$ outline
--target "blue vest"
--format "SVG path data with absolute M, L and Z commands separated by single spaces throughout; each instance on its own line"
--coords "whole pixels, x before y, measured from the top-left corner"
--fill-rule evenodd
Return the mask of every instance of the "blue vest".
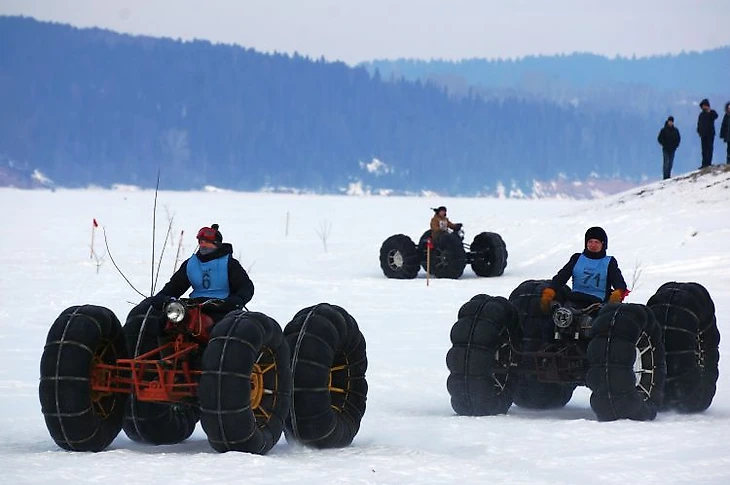
M 591 259 L 581 254 L 574 267 L 572 275 L 573 281 L 572 291 L 586 294 L 594 296 L 598 298 L 602 301 L 606 299 L 607 289 L 608 267 L 612 256 L 606 256 L 600 259 Z
M 193 289 L 190 298 L 199 298 L 199 297 L 224 299 L 229 296 L 230 292 L 228 277 L 228 264 L 230 255 L 226 255 L 222 257 L 206 262 L 201 262 L 197 255 L 196 253 L 188 259 L 186 270 L 187 276 Z

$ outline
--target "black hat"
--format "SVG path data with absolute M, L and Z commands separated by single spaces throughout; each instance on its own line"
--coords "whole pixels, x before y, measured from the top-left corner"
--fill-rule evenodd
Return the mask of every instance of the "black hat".
M 200 241 L 202 240 L 214 243 L 216 246 L 220 246 L 222 243 L 222 235 L 219 231 L 219 224 L 213 224 L 209 227 L 204 227 L 199 230 L 197 234 L 197 240 Z
M 588 229 L 585 234 L 585 241 L 586 245 L 589 239 L 595 239 L 601 241 L 603 244 L 603 249 L 606 250 L 607 248 L 608 240 L 607 235 L 603 228 L 596 226 Z
M 671 121 L 674 122 L 674 118 L 673 116 L 669 116 L 667 120 L 667 121 Z
M 701 107 L 706 105 L 706 106 L 710 107 L 710 103 L 708 99 L 706 98 L 702 100 L 699 105 Z
M 433 211 L 437 213 L 443 210 L 443 211 L 447 211 L 447 208 L 444 206 L 440 206 L 436 208 L 432 208 Z

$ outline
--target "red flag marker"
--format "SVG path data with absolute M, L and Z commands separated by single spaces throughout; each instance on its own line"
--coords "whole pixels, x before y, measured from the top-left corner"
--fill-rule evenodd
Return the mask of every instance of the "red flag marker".
M 98 226 L 98 224 L 95 218 L 93 218 L 92 221 L 92 231 L 91 235 L 90 252 L 90 259 L 93 259 L 94 255 L 94 240 L 95 230 Z

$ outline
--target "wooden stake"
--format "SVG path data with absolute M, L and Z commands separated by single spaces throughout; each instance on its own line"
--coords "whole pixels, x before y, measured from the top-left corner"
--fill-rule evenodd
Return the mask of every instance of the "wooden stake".
M 95 230 L 98 225 L 98 224 L 95 218 L 93 218 L 92 221 L 91 241 L 90 246 L 90 259 L 93 259 L 94 255 L 94 242 Z

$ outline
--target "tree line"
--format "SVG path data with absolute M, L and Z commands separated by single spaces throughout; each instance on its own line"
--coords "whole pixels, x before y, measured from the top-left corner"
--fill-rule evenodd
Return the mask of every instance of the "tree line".
M 357 180 L 369 187 L 408 192 L 431 190 L 457 195 L 493 192 L 499 183 L 529 188 L 533 179 L 548 180 L 560 174 L 580 180 L 591 175 L 636 179 L 657 173 L 656 122 L 639 113 L 586 110 L 548 100 L 520 97 L 493 99 L 472 91 L 456 97 L 440 84 L 418 80 L 384 79 L 379 71 L 296 55 L 266 54 L 238 46 L 124 35 L 100 29 L 82 29 L 19 17 L 0 17 L 0 154 L 19 165 L 38 170 L 62 186 L 73 187 L 119 183 L 153 186 L 159 168 L 167 188 L 191 189 L 209 185 L 240 190 L 289 187 L 335 193 Z M 371 170 L 374 158 L 383 163 L 379 170 Z

